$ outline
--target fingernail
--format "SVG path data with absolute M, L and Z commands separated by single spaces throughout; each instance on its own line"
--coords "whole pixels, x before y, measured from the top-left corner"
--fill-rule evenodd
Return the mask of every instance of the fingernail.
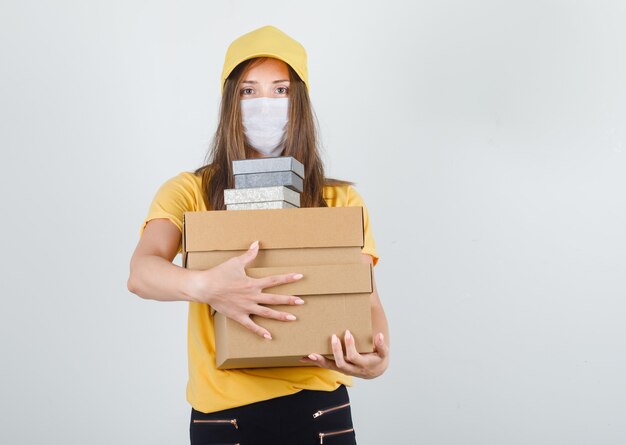
M 317 361 L 317 356 L 314 354 L 310 354 L 308 357 L 310 360 Z
M 351 339 L 352 337 L 350 331 L 348 330 L 346 330 L 345 337 L 346 341 L 352 340 Z
M 272 340 L 272 338 L 270 334 L 269 333 L 265 333 L 263 336 L 264 338 L 268 340 Z
M 286 316 L 287 320 L 293 321 L 296 320 L 296 316 L 292 315 L 293 314 L 289 314 Z
M 295 304 L 297 305 L 301 305 L 305 303 L 304 300 L 303 300 L 299 298 L 295 300 Z
M 338 344 L 339 342 L 338 338 L 334 333 L 332 336 L 332 340 L 331 340 L 334 345 Z
M 256 249 L 258 247 L 259 243 L 258 239 L 257 241 L 255 241 L 250 245 L 250 249 Z
M 292 276 L 294 277 L 293 278 L 298 280 L 299 279 L 303 278 L 303 274 L 296 274 Z
M 378 341 L 379 345 L 383 345 L 384 343 L 384 336 L 381 332 L 378 337 Z

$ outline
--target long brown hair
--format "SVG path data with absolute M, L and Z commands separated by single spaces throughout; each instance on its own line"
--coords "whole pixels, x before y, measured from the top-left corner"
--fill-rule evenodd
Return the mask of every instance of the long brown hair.
M 268 58 L 255 58 L 240 63 L 231 73 L 225 82 L 220 108 L 218 126 L 204 166 L 196 170 L 196 174 L 201 175 L 205 202 L 210 210 L 225 210 L 223 195 L 224 189 L 235 187 L 232 169 L 232 161 L 251 157 L 252 149 L 245 142 L 240 107 L 240 84 L 246 72 L 255 65 L 262 63 Z M 325 178 L 323 165 L 319 151 L 316 122 L 306 86 L 294 70 L 287 64 L 290 78 L 288 123 L 286 133 L 284 156 L 292 156 L 305 165 L 305 175 L 301 200 L 301 207 L 326 207 L 327 205 L 323 198 L 323 185 L 350 184 L 346 182 Z

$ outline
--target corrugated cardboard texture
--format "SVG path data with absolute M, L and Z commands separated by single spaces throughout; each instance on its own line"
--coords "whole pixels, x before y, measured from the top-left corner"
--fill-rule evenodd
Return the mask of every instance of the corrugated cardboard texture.
M 248 203 L 238 204 L 227 204 L 227 210 L 245 210 L 268 209 L 296 208 L 296 206 L 284 201 L 269 201 L 265 202 Z
M 276 309 L 288 311 L 298 317 L 297 321 L 285 322 L 252 316 L 254 321 L 272 332 L 273 340 L 266 340 L 251 332 L 238 323 L 218 313 L 214 314 L 216 337 L 217 368 L 222 369 L 281 366 L 303 366 L 299 359 L 314 352 L 326 355 L 332 354 L 331 345 L 331 337 L 333 333 L 341 337 L 348 328 L 355 338 L 357 349 L 360 353 L 373 352 L 373 342 L 371 330 L 371 321 L 370 294 L 348 294 L 344 295 L 304 296 L 305 303 L 301 306 L 276 306 Z
M 278 285 L 264 291 L 277 294 L 302 296 L 309 295 L 326 295 L 350 293 L 372 293 L 371 272 L 371 265 L 363 263 L 359 264 L 341 264 L 314 266 L 294 266 L 251 268 L 246 269 L 246 274 L 253 278 L 260 278 L 294 272 L 304 274 L 303 278 L 295 282 Z
M 274 172 L 234 175 L 236 189 L 255 188 L 262 187 L 285 186 L 296 192 L 302 192 L 303 188 L 303 179 L 291 171 L 287 171 L 283 172 Z
M 264 290 L 265 292 L 283 295 L 305 296 L 310 295 L 325 295 L 330 296 L 338 294 L 361 293 L 372 293 L 372 276 L 371 265 L 366 263 L 358 263 L 356 264 L 341 264 L 312 266 L 308 265 L 256 268 L 246 268 L 246 274 L 253 278 L 262 278 L 274 275 L 279 275 L 291 273 L 303 273 L 303 278 L 297 281 L 272 287 Z M 214 312 L 213 307 L 210 312 Z
M 301 296 L 306 302 L 301 306 L 277 306 L 276 310 L 284 310 L 294 314 L 298 319 L 293 322 L 284 322 L 254 317 L 255 321 L 268 329 L 272 334 L 274 340 L 268 341 L 259 337 L 242 326 L 219 314 L 215 314 L 217 365 L 223 369 L 235 367 L 266 367 L 280 359 L 283 366 L 298 366 L 300 358 L 313 352 L 324 354 L 332 353 L 330 346 L 330 337 L 334 333 L 341 337 L 347 328 L 351 330 L 357 342 L 357 349 L 361 352 L 372 352 L 370 301 L 369 297 L 372 291 L 371 264 L 352 264 L 313 266 L 300 266 L 298 271 L 304 274 L 302 280 L 265 289 L 266 292 Z M 289 272 L 290 267 L 271 267 L 269 268 L 253 268 L 245 270 L 250 277 L 260 278 Z
M 285 201 L 297 207 L 300 207 L 300 194 L 282 186 L 275 187 L 266 187 L 247 189 L 224 189 L 224 200 L 225 204 L 232 204 L 251 203 L 273 201 Z
M 360 263 L 362 254 L 361 247 L 323 247 L 319 248 L 285 249 L 260 249 L 256 258 L 247 267 L 254 268 L 286 266 L 293 267 L 307 265 L 324 265 L 354 263 Z M 184 253 L 186 267 L 190 269 L 205 270 L 216 266 L 233 257 L 238 256 L 245 252 L 244 250 L 228 250 L 226 251 L 198 252 Z
M 261 249 L 280 249 L 326 247 L 363 247 L 363 207 L 318 208 L 225 211 L 189 212 L 184 213 L 184 225 L 183 248 L 187 252 L 247 250 L 252 242 L 259 239 Z
M 292 157 L 276 157 L 274 158 L 264 158 L 240 160 L 236 160 L 232 162 L 233 170 L 233 174 L 237 175 L 244 174 L 283 171 L 292 171 L 302 178 L 305 178 L 304 165 Z

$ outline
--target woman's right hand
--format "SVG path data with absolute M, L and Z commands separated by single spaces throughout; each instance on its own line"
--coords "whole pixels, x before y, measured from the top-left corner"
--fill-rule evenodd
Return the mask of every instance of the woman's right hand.
M 264 305 L 299 305 L 304 304 L 303 300 L 294 296 L 271 294 L 262 291 L 267 288 L 296 281 L 302 278 L 302 274 L 290 274 L 278 275 L 257 279 L 246 276 L 245 267 L 256 258 L 259 248 L 259 244 L 256 240 L 244 254 L 234 257 L 215 267 L 202 271 L 195 271 L 191 283 L 192 289 L 190 293 L 194 296 L 194 301 L 209 304 L 218 312 L 238 322 L 248 329 L 260 336 L 268 339 L 272 338 L 268 330 L 258 325 L 251 318 L 251 314 L 283 321 L 292 321 L 297 318 L 292 314 L 272 309 Z

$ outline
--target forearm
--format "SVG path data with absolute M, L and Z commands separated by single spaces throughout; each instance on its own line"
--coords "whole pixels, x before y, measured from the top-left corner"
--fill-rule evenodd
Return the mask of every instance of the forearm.
M 290 321 L 295 319 L 294 315 L 283 311 L 272 309 L 267 305 L 295 305 L 305 303 L 300 298 L 293 296 L 276 295 L 263 292 L 263 289 L 294 282 L 302 278 L 300 274 L 290 274 L 276 275 L 255 279 L 247 276 L 245 269 L 258 255 L 258 242 L 254 242 L 247 251 L 207 270 L 191 270 L 175 265 L 171 262 L 176 255 L 180 241 L 180 233 L 177 227 L 167 220 L 156 220 L 148 224 L 131 260 L 128 289 L 143 298 L 161 301 L 188 301 L 211 305 L 217 311 L 262 337 L 271 339 L 271 334 L 264 328 L 258 325 L 251 319 L 252 315 L 284 321 Z
M 178 266 L 169 261 L 164 258 L 154 255 L 143 255 L 140 257 L 134 258 L 131 264 L 130 276 L 128 282 L 128 289 L 132 292 L 143 298 L 161 301 L 193 301 L 191 289 L 193 279 L 195 272 Z
M 390 342 L 387 319 L 384 310 L 376 291 L 376 295 L 372 295 L 371 315 L 372 323 L 372 334 L 375 336 L 380 333 L 384 334 L 385 343 L 389 346 Z

